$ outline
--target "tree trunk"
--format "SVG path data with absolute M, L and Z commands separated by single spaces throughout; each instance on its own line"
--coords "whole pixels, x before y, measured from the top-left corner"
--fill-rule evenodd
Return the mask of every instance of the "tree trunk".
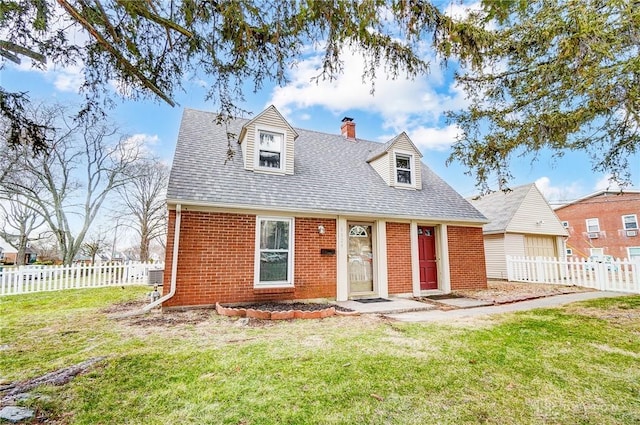
M 17 249 L 16 262 L 15 264 L 19 266 L 24 265 L 25 265 L 25 260 L 27 244 L 27 239 L 26 235 L 21 235 L 19 240 Z
M 140 256 L 140 261 L 145 262 L 149 261 L 149 252 L 150 240 L 148 227 L 146 222 L 141 223 L 141 227 Z
M 140 261 L 145 262 L 149 261 L 149 248 L 150 242 L 148 238 L 143 238 L 141 239 L 140 248 Z

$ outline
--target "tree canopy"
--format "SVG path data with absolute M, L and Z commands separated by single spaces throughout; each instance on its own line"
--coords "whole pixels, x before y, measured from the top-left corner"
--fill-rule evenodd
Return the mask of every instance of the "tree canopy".
M 476 61 L 482 32 L 465 25 L 459 25 L 429 1 L 415 0 L 316 1 L 312 0 L 245 0 L 223 1 L 201 0 L 0 0 L 0 56 L 16 62 L 28 57 L 35 65 L 83 63 L 85 71 L 84 91 L 87 96 L 86 113 L 98 107 L 110 90 L 109 84 L 115 82 L 119 93 L 130 98 L 155 97 L 173 106 L 175 93 L 182 89 L 184 80 L 203 74 L 211 84 L 207 96 L 220 108 L 221 116 L 234 116 L 243 112 L 239 105 L 243 98 L 243 86 L 250 82 L 257 91 L 265 81 L 286 82 L 286 71 L 309 45 L 323 49 L 325 55 L 317 78 L 333 78 L 343 70 L 341 54 L 346 47 L 365 53 L 364 79 L 371 82 L 381 64 L 389 76 L 395 77 L 403 73 L 411 77 L 427 72 L 429 64 L 421 53 L 426 43 L 445 55 L 455 54 L 464 60 Z M 13 120 L 11 143 L 31 142 L 37 147 L 46 145 L 46 132 L 21 113 L 26 101 L 22 93 L 12 93 L 0 88 L 0 112 Z
M 498 179 L 498 186 L 504 187 L 512 177 L 509 165 L 515 155 L 537 155 L 543 149 L 549 150 L 558 158 L 568 151 L 585 151 L 592 157 L 592 170 L 609 174 L 621 185 L 630 184 L 629 166 L 638 167 L 637 163 L 629 163 L 629 157 L 639 152 L 640 144 L 640 5 L 637 1 L 617 0 L 566 0 L 553 2 L 539 0 L 517 2 L 507 9 L 487 0 L 484 11 L 470 17 L 470 24 L 494 26 L 482 54 L 482 66 L 457 76 L 470 101 L 468 109 L 451 113 L 450 117 L 459 124 L 464 133 L 455 145 L 449 161 L 457 160 L 466 166 L 482 188 L 486 190 Z

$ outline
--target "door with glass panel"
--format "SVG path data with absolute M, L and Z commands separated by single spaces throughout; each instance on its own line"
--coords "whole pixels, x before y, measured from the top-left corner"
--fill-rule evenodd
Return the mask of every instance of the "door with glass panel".
M 348 264 L 349 290 L 350 294 L 355 294 L 370 293 L 374 291 L 373 272 L 372 224 L 349 224 L 348 243 Z

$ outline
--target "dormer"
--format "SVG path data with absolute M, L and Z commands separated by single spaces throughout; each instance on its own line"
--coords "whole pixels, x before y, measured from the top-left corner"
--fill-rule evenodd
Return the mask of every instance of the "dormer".
M 421 159 L 422 155 L 405 132 L 403 132 L 385 144 L 377 151 L 372 153 L 367 161 L 387 184 L 392 187 L 407 189 L 422 190 L 421 171 Z
M 245 170 L 274 174 L 294 174 L 294 142 L 298 135 L 296 131 L 289 124 L 273 105 L 271 105 L 243 126 L 238 139 L 241 146 Z

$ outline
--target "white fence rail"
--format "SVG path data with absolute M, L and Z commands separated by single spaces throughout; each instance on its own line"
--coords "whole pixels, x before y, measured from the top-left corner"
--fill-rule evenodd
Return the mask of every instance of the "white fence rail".
M 570 259 L 564 260 L 555 258 L 535 257 L 519 257 L 507 256 L 507 272 L 509 281 L 573 285 L 602 290 L 635 293 L 640 293 L 640 261 L 614 260 L 609 262 L 591 261 L 576 259 Z
M 91 265 L 79 264 L 68 266 L 44 266 L 34 265 L 15 267 L 4 267 L 0 272 L 0 295 L 10 295 L 58 290 L 115 286 L 150 283 L 149 275 L 151 271 L 164 269 L 164 263 L 151 263 L 132 262 L 124 264 L 109 264 Z

